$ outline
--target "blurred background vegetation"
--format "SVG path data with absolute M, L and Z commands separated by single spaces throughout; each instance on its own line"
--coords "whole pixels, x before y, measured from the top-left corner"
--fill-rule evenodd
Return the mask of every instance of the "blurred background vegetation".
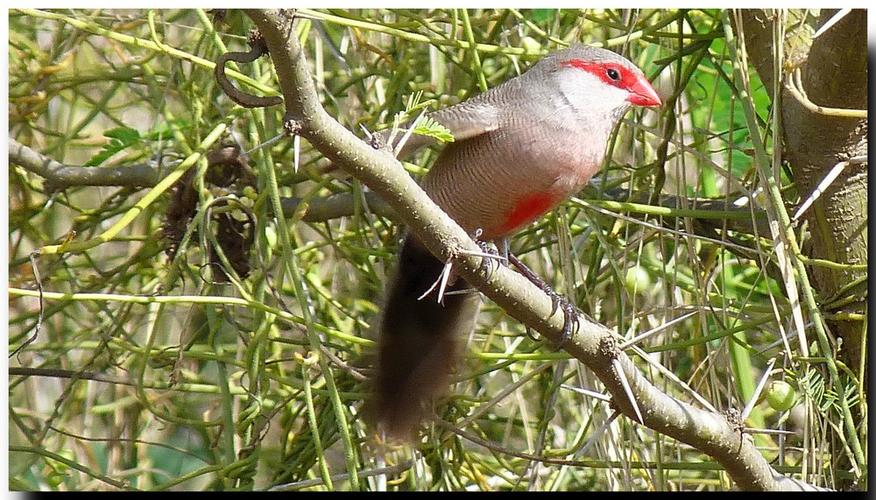
M 720 490 L 733 487 L 720 465 L 699 451 L 615 415 L 607 402 L 580 392 L 601 390 L 589 372 L 486 301 L 447 402 L 436 409 L 441 423 L 425 428 L 415 449 L 381 442 L 362 416 L 378 305 L 403 229 L 361 183 L 327 168 L 327 161 L 306 143 L 282 137 L 282 106 L 247 111 L 233 104 L 215 83 L 211 62 L 228 50 L 245 50 L 249 19 L 234 10 L 215 23 L 213 13 L 198 10 L 15 10 L 9 12 L 9 288 L 9 487 L 21 490 L 187 489 Z M 781 472 L 827 487 L 866 487 L 866 345 L 866 198 L 853 207 L 857 231 L 844 243 L 830 242 L 830 209 L 831 193 L 861 167 L 853 162 L 799 220 L 787 222 L 838 160 L 807 174 L 788 162 L 776 137 L 785 133 L 771 82 L 746 63 L 768 58 L 774 71 L 792 74 L 805 62 L 813 33 L 834 14 L 803 10 L 774 13 L 764 39 L 740 45 L 740 19 L 722 10 L 300 10 L 297 29 L 326 107 L 342 124 L 363 135 L 458 101 L 519 74 L 542 54 L 578 41 L 619 51 L 643 68 L 667 104 L 662 109 L 630 112 L 610 145 L 611 159 L 586 190 L 512 239 L 512 249 L 595 320 L 629 338 L 651 331 L 636 361 L 656 386 L 683 401 L 741 412 L 763 455 Z M 236 67 L 249 78 L 231 78 L 250 93 L 278 94 L 269 58 Z M 16 156 L 23 145 L 74 170 L 57 176 Z M 279 238 L 271 195 L 282 196 L 291 243 Z M 113 182 L 91 185 L 77 176 L 99 168 L 119 173 Z M 405 165 L 414 176 L 423 174 L 438 150 L 425 151 Z M 847 30 L 859 12 L 851 12 L 830 30 Z M 856 250 L 823 255 L 815 250 L 845 245 Z M 801 249 L 776 244 L 789 238 L 804 242 Z M 283 258 L 297 274 L 283 276 Z M 835 107 L 866 109 L 865 101 Z

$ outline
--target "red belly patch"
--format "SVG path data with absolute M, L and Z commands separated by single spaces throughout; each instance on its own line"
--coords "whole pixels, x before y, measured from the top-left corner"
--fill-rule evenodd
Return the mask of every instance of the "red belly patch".
M 504 222 L 499 229 L 500 236 L 506 234 L 514 230 L 531 222 L 551 209 L 555 205 L 558 200 L 556 194 L 551 192 L 541 192 L 523 198 L 519 200 L 508 214 Z

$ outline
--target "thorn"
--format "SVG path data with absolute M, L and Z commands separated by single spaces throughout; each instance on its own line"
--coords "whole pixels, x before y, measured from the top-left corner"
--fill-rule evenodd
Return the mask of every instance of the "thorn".
M 418 301 L 422 300 L 435 289 L 438 284 L 440 280 L 440 275 L 427 290 L 417 298 Z
M 561 388 L 570 390 L 580 394 L 594 398 L 606 402 L 610 402 L 611 398 L 610 396 L 605 394 L 577 387 L 572 386 L 567 384 L 561 384 Z
M 380 150 L 383 146 L 382 138 L 379 134 L 375 134 L 369 131 L 364 125 L 360 124 L 360 128 L 366 137 L 366 140 L 371 147 L 376 150 Z
M 798 221 L 803 214 L 829 187 L 836 179 L 839 175 L 850 163 L 849 161 L 843 161 L 838 163 L 830 170 L 813 190 L 811 194 L 807 198 L 799 207 L 791 219 L 794 222 Z
M 528 338 L 534 342 L 538 342 L 541 340 L 537 338 L 533 332 L 533 331 L 528 325 L 524 325 L 525 327 L 525 331 Z
M 745 427 L 743 429 L 743 433 L 748 434 L 757 434 L 780 435 L 794 435 L 796 432 L 786 430 L 776 429 L 762 429 Z
M 741 421 L 745 421 L 759 399 L 761 393 L 772 373 L 772 370 L 776 362 L 776 358 L 772 358 L 768 364 L 754 392 L 739 417 Z
M 620 414 L 620 411 L 615 410 L 608 419 L 593 432 L 591 436 L 579 450 L 576 454 L 578 456 L 582 455 L 598 440 L 605 435 L 605 432 L 609 427 L 617 418 Z
M 269 146 L 273 144 L 286 137 L 287 133 L 285 131 L 281 133 L 244 152 L 243 151 L 242 155 L 249 155 L 253 152 Z M 296 134 L 296 139 L 298 137 Z
M 441 303 L 443 298 L 443 291 L 446 286 L 447 281 L 449 277 L 451 268 L 452 268 L 452 264 L 449 260 L 445 265 L 441 273 L 435 281 L 417 300 L 421 300 L 431 293 L 440 283 L 441 287 L 439 293 L 438 302 Z
M 437 300 L 439 304 L 443 304 L 444 292 L 445 292 L 447 283 L 449 279 L 451 268 L 452 270 L 452 264 L 449 260 L 443 270 L 441 275 L 440 286 L 438 292 L 438 296 Z
M 503 263 L 507 263 L 507 259 L 495 253 L 491 253 L 486 251 L 482 251 L 462 249 L 457 252 L 464 255 L 479 256 L 484 258 L 497 260 Z
M 612 365 L 615 370 L 627 396 L 628 400 L 634 411 L 640 424 L 644 425 L 643 418 L 628 381 L 617 356 L 612 361 Z
M 842 8 L 829 20 L 820 28 L 817 31 L 812 37 L 812 41 L 819 37 L 832 27 L 844 17 L 851 12 L 852 8 Z
M 660 332 L 675 324 L 685 320 L 699 313 L 699 311 L 694 311 L 680 317 L 676 318 L 653 329 L 637 336 L 623 343 L 619 346 L 619 350 L 623 351 L 637 344 L 643 340 Z
M 300 135 L 295 133 L 293 140 L 293 171 L 297 174 L 299 170 L 300 158 Z
M 407 141 L 408 141 L 414 130 L 419 123 L 426 112 L 425 108 L 417 117 L 403 135 L 398 144 L 397 143 L 393 150 L 394 156 L 398 157 Z

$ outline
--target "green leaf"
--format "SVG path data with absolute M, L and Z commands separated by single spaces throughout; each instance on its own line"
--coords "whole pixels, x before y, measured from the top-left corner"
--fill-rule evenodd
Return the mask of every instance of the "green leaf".
M 104 146 L 99 153 L 91 158 L 91 159 L 83 165 L 89 167 L 99 165 L 115 154 L 141 141 L 141 136 L 137 130 L 129 127 L 120 127 L 103 132 L 104 136 L 111 139 L 109 143 Z
M 147 141 L 167 140 L 171 138 L 174 130 L 182 130 L 190 127 L 190 123 L 186 120 L 182 119 L 178 119 L 167 122 L 163 122 L 159 124 L 150 131 L 142 135 L 138 130 L 128 127 L 119 127 L 105 131 L 103 135 L 111 140 L 108 144 L 104 145 L 100 152 L 94 156 L 87 162 L 83 165 L 89 167 L 98 166 L 117 153 L 131 147 Z
M 434 138 L 442 142 L 453 142 L 454 138 L 450 130 L 431 118 L 424 117 L 413 130 L 415 134 Z
M 549 20 L 553 15 L 556 9 L 533 9 L 531 12 L 531 18 L 534 22 L 539 23 Z
M 113 129 L 104 132 L 104 136 L 109 138 L 116 139 L 127 144 L 132 144 L 140 139 L 140 133 L 135 129 L 124 127 L 121 127 Z

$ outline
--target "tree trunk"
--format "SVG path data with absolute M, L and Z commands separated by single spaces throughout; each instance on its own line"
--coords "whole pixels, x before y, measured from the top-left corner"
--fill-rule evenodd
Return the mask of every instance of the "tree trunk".
M 811 102 L 823 107 L 866 110 L 868 76 L 866 10 L 853 10 L 813 41 L 810 36 L 786 36 L 785 49 L 789 63 L 799 65 L 803 89 Z M 781 110 L 783 141 L 783 159 L 789 166 L 802 201 L 808 197 L 836 165 L 851 158 L 867 155 L 868 118 L 852 118 L 833 116 L 808 110 L 790 91 L 783 87 Z M 847 264 L 867 264 L 867 163 L 849 163 L 803 216 L 808 225 L 808 235 L 802 251 L 812 258 Z M 857 375 L 861 375 L 866 393 L 866 352 L 861 348 L 865 330 L 867 287 L 866 267 L 837 269 L 817 265 L 807 267 L 829 330 L 841 343 L 837 356 Z M 780 18 L 773 12 L 749 10 L 742 14 L 742 26 L 751 59 L 770 94 L 773 89 L 773 24 Z M 815 26 L 822 26 L 836 14 L 837 10 L 823 10 Z M 836 468 L 849 469 L 847 455 L 840 454 Z M 836 485 L 841 489 L 861 487 L 841 479 Z
M 802 75 L 802 86 L 811 101 L 823 107 L 867 110 L 867 80 L 868 76 L 866 10 L 853 10 L 815 40 L 790 37 L 786 51 L 791 62 L 799 65 Z M 810 111 L 785 88 L 782 94 L 783 157 L 789 166 L 802 200 L 806 199 L 836 164 L 857 156 L 866 156 L 868 119 L 837 117 Z M 867 163 L 849 164 L 803 216 L 808 223 L 809 233 L 804 250 L 810 258 L 824 259 L 842 264 L 867 264 Z M 825 308 L 828 327 L 843 342 L 838 357 L 858 374 L 865 354 L 860 351 L 865 322 L 849 318 L 849 314 L 860 315 L 865 313 L 867 286 L 866 268 L 838 270 L 822 266 L 810 266 L 808 270 L 823 307 L 845 298 L 841 307 Z M 772 23 L 779 19 L 775 13 L 747 9 L 743 14 L 743 30 L 751 59 L 770 94 L 773 83 L 773 54 Z M 836 14 L 836 10 L 824 10 L 815 25 L 821 26 Z M 848 284 L 861 282 L 849 290 Z

